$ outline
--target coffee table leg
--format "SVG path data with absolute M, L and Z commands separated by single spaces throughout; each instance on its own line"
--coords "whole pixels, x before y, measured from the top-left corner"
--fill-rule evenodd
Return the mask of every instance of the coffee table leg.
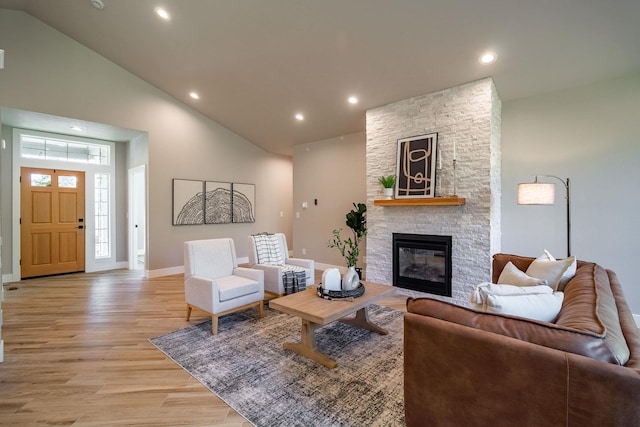
M 337 366 L 337 362 L 316 349 L 315 331 L 322 326 L 321 325 L 302 319 L 301 336 L 301 340 L 299 343 L 293 342 L 285 342 L 283 345 L 284 348 L 295 352 L 303 356 L 313 360 L 331 369 L 335 368 Z
M 349 324 L 365 329 L 375 332 L 382 335 L 387 335 L 388 331 L 376 325 L 369 320 L 368 314 L 367 307 L 358 310 L 354 318 L 346 318 L 340 319 L 341 322 Z

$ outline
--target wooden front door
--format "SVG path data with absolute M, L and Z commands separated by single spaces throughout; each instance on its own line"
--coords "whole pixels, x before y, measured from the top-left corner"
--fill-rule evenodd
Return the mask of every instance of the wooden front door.
M 31 168 L 21 168 L 21 278 L 85 271 L 85 185 L 84 172 Z

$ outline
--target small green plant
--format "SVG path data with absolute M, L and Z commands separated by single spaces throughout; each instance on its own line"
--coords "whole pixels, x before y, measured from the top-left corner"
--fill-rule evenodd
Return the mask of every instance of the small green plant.
M 356 266 L 359 255 L 359 244 L 362 239 L 367 233 L 366 218 L 366 204 L 362 203 L 354 204 L 355 210 L 352 210 L 346 214 L 346 220 L 345 224 L 352 230 L 354 236 L 343 240 L 341 236 L 342 229 L 334 229 L 332 233 L 333 237 L 330 241 L 328 247 L 338 249 L 347 262 L 347 267 Z
M 333 248 L 338 248 L 341 255 L 345 258 L 348 267 L 355 266 L 357 262 L 359 255 L 359 249 L 357 243 L 353 241 L 350 237 L 343 241 L 341 237 L 342 228 L 338 229 L 334 229 L 332 233 L 333 234 L 333 238 L 329 243 L 328 247 Z
M 378 178 L 379 183 L 385 188 L 393 188 L 395 185 L 396 180 L 396 176 L 394 175 L 391 175 L 387 176 L 382 176 Z

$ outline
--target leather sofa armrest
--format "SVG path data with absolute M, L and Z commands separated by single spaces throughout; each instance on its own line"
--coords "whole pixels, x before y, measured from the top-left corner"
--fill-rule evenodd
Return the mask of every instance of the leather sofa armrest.
M 408 427 L 427 425 L 442 426 L 456 425 L 475 426 L 498 425 L 548 426 L 565 425 L 595 426 L 614 425 L 640 425 L 640 370 L 603 362 L 587 357 L 543 346 L 434 317 L 408 312 L 404 320 L 404 349 L 405 419 Z
M 502 425 L 539 426 L 566 425 L 566 387 L 568 370 L 564 353 L 519 340 L 427 316 L 407 312 L 404 319 L 404 367 L 405 419 L 408 427 L 425 426 L 477 426 Z
M 567 354 L 567 363 L 569 371 L 568 381 L 568 388 L 569 394 L 567 403 L 570 422 L 569 425 L 582 426 L 605 426 L 609 425 L 622 426 L 640 426 L 640 369 L 604 363 L 583 356 L 572 354 Z

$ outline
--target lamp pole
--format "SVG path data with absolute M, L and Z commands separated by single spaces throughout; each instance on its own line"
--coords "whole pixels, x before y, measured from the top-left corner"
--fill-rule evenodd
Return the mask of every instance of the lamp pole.
M 572 256 L 571 255 L 570 230 L 571 230 L 570 215 L 570 181 L 568 177 L 566 180 L 554 175 L 536 175 L 536 181 L 538 176 L 552 178 L 559 180 L 564 186 L 566 191 L 566 201 L 567 223 L 567 249 L 568 257 Z

